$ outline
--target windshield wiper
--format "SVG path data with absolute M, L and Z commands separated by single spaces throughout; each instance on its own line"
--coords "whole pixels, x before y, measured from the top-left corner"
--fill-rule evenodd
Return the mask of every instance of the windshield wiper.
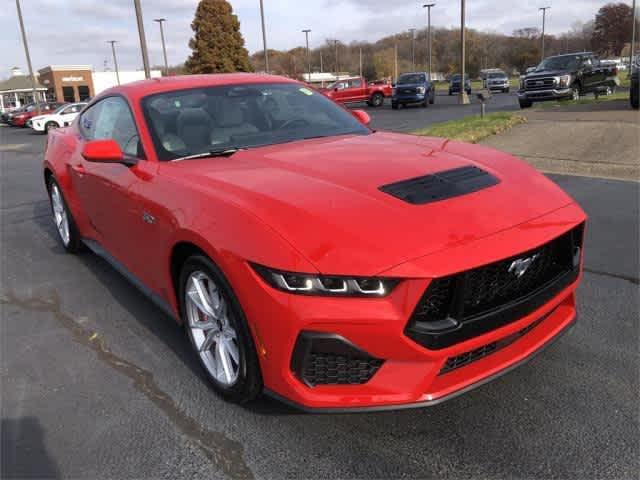
M 241 150 L 243 150 L 246 148 L 233 147 L 229 147 L 229 148 L 217 150 L 212 150 L 208 152 L 204 152 L 200 153 L 177 158 L 171 161 L 178 161 L 196 159 L 202 158 L 225 157 L 229 157 Z

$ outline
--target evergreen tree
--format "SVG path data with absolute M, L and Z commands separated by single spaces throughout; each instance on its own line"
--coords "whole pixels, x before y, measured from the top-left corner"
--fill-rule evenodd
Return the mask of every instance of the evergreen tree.
M 244 40 L 240 31 L 240 24 L 237 16 L 233 14 L 231 5 L 226 0 L 200 0 L 191 26 L 195 36 L 189 40 L 189 44 L 192 52 L 185 65 L 188 72 L 194 74 L 207 73 L 243 72 L 252 71 L 247 50 L 244 46 Z

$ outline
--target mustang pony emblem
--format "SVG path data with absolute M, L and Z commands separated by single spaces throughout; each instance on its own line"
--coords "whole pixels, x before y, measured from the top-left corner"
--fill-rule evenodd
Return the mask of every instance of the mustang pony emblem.
M 512 262 L 508 270 L 509 273 L 513 273 L 519 279 L 528 269 L 533 262 L 541 255 L 537 253 L 530 257 L 518 259 Z

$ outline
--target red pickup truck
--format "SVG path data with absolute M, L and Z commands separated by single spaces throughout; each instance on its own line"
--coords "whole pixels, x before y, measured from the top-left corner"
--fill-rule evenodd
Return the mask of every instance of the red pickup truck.
M 373 107 L 379 107 L 383 105 L 385 98 L 391 97 L 392 93 L 392 89 L 391 85 L 385 84 L 378 84 L 368 83 L 363 77 L 351 77 L 353 78 L 341 79 L 331 84 L 326 88 L 321 90 L 326 96 L 341 104 L 364 102 Z

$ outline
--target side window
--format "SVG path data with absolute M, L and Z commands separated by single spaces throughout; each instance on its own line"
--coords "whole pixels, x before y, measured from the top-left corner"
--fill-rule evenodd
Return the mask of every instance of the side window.
M 91 107 L 84 111 L 80 118 L 79 124 L 79 128 L 82 135 L 88 140 L 92 140 L 96 138 L 94 133 L 95 131 L 95 120 L 102 106 L 103 101 L 91 106 Z
M 108 97 L 100 102 L 101 107 L 95 118 L 93 135 L 92 139 L 112 139 L 117 142 L 125 155 L 139 157 L 145 157 L 142 153 L 138 134 L 132 114 L 126 101 L 120 97 Z
M 353 88 L 359 88 L 362 86 L 362 82 L 361 79 L 355 79 L 350 81 L 350 87 Z

